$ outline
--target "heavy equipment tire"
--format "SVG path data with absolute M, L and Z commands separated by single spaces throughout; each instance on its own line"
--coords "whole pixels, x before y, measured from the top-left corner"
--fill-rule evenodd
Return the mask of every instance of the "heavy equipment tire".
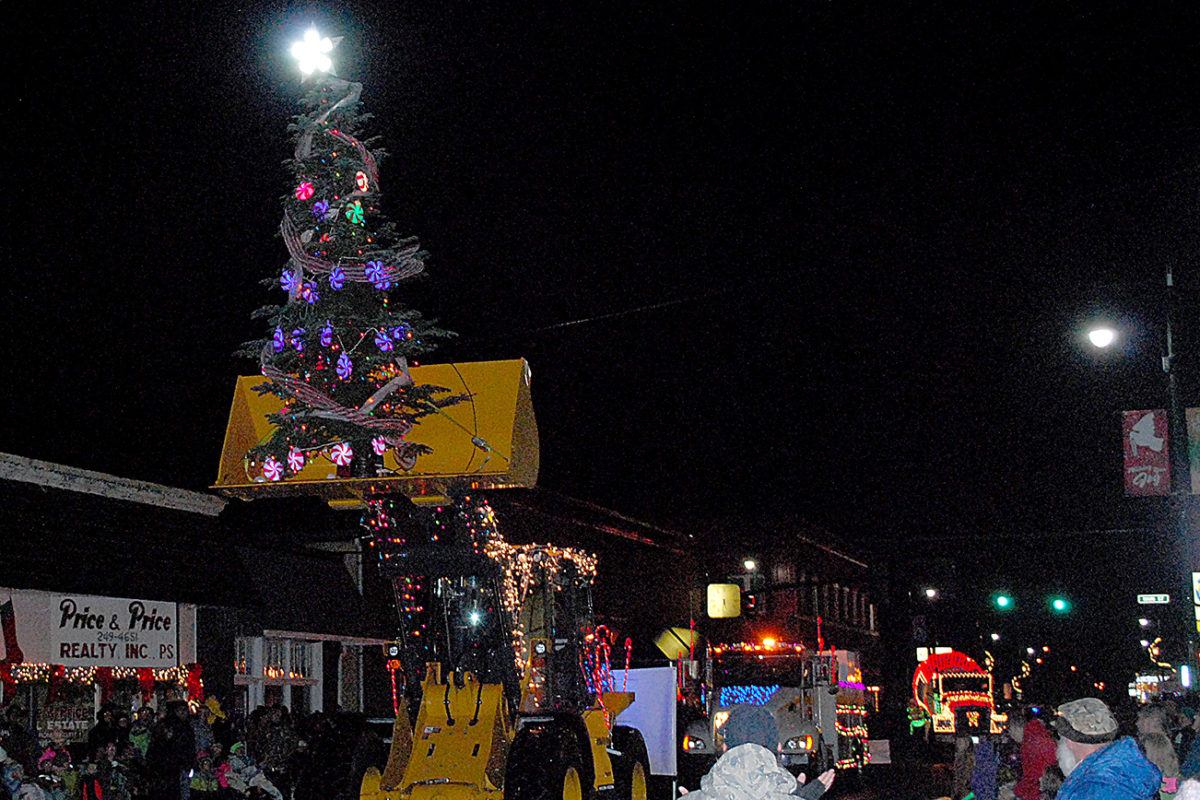
M 648 755 L 642 734 L 638 730 L 625 726 L 614 726 L 613 731 L 613 748 L 621 754 L 614 757 L 613 762 L 616 793 L 616 800 L 648 800 L 650 772 Z
M 504 789 L 505 800 L 590 800 L 592 793 L 577 740 L 573 732 L 552 726 L 521 729 L 517 734 L 510 748 L 505 772 Z

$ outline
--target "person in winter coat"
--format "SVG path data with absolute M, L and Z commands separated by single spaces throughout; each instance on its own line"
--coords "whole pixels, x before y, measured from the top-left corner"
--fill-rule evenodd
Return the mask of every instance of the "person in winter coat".
M 129 741 L 136 746 L 140 753 L 142 758 L 146 757 L 150 743 L 155 720 L 155 711 L 147 704 L 138 709 L 132 722 L 129 733 Z
M 801 783 L 785 769 L 779 766 L 775 753 L 778 746 L 778 732 L 772 715 L 763 708 L 755 706 L 735 706 L 722 729 L 726 751 L 702 780 L 700 791 L 687 794 L 691 800 L 817 800 L 833 783 L 833 771 L 829 770 L 810 783 Z
M 1156 800 L 1163 775 L 1143 754 L 1136 741 L 1129 736 L 1117 740 L 1118 724 L 1108 707 L 1097 698 L 1084 698 L 1059 706 L 1054 726 L 1059 736 L 1057 752 L 1059 765 L 1066 776 L 1056 800 Z
M 1181 766 L 1181 776 L 1185 778 L 1200 776 L 1200 713 L 1195 713 L 1192 720 L 1192 726 L 1193 734 L 1190 745 L 1185 754 L 1185 758 Z
M 1020 744 L 1020 778 L 1013 789 L 1017 800 L 1039 800 L 1040 795 L 1039 782 L 1046 769 L 1056 763 L 1056 745 L 1053 737 L 1042 722 L 1035 718 L 1022 723 L 1018 722 L 1010 727 L 1009 735 Z
M 107 742 L 116 739 L 117 734 L 112 707 L 105 706 L 99 711 L 97 722 L 88 732 L 87 737 L 88 754 L 94 753 Z
M 975 796 L 976 800 L 997 800 L 999 760 L 997 750 L 989 737 L 983 736 L 974 748 L 974 765 L 970 780 L 971 789 Z
M 1154 732 L 1139 736 L 1139 744 L 1147 759 L 1159 769 L 1163 777 L 1159 793 L 1159 800 L 1173 800 L 1178 789 L 1179 773 L 1179 761 L 1171 739 L 1165 734 Z
M 166 715 L 154 727 L 146 760 L 157 785 L 154 794 L 164 800 L 187 800 L 190 793 L 190 779 L 188 775 L 195 761 L 196 751 L 187 705 L 182 701 L 172 701 L 168 706 Z
M 218 785 L 232 790 L 242 795 L 247 795 L 255 787 L 275 800 L 285 800 L 282 792 L 271 782 L 263 771 L 246 751 L 245 742 L 238 742 L 231 746 L 228 759 L 225 763 L 228 768 L 218 773 Z
M 67 746 L 65 732 L 61 729 L 55 728 L 50 735 L 50 742 L 44 750 L 38 759 L 38 769 L 42 770 L 54 762 L 55 758 L 60 754 L 66 754 L 69 764 L 70 758 L 70 752 Z

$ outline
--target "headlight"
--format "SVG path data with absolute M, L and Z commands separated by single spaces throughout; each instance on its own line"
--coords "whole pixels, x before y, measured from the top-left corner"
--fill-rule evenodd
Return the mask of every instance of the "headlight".
M 683 741 L 683 751 L 690 752 L 702 751 L 706 749 L 706 745 L 703 740 L 689 736 L 684 736 Z
M 790 738 L 785 744 L 786 749 L 792 750 L 797 749 L 800 747 L 799 740 L 795 738 Z

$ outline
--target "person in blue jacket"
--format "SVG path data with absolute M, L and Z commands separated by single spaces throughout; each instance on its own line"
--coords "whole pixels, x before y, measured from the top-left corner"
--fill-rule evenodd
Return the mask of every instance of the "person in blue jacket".
M 1143 754 L 1136 740 L 1130 737 L 1117 738 L 1118 724 L 1108 707 L 1098 698 L 1083 698 L 1059 706 L 1054 724 L 1058 737 L 1057 753 L 1059 765 L 1066 777 L 1056 800 L 1156 800 L 1162 779 L 1160 771 Z

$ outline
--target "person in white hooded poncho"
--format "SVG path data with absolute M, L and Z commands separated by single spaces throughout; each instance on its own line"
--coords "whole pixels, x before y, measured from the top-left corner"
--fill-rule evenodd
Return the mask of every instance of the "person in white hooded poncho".
M 817 800 L 833 782 L 834 773 L 831 769 L 806 786 L 785 769 L 779 766 L 775 751 L 778 745 L 778 733 L 772 716 L 761 707 L 739 706 L 733 709 L 722 731 L 728 749 L 702 779 L 700 791 L 685 794 L 691 800 Z

